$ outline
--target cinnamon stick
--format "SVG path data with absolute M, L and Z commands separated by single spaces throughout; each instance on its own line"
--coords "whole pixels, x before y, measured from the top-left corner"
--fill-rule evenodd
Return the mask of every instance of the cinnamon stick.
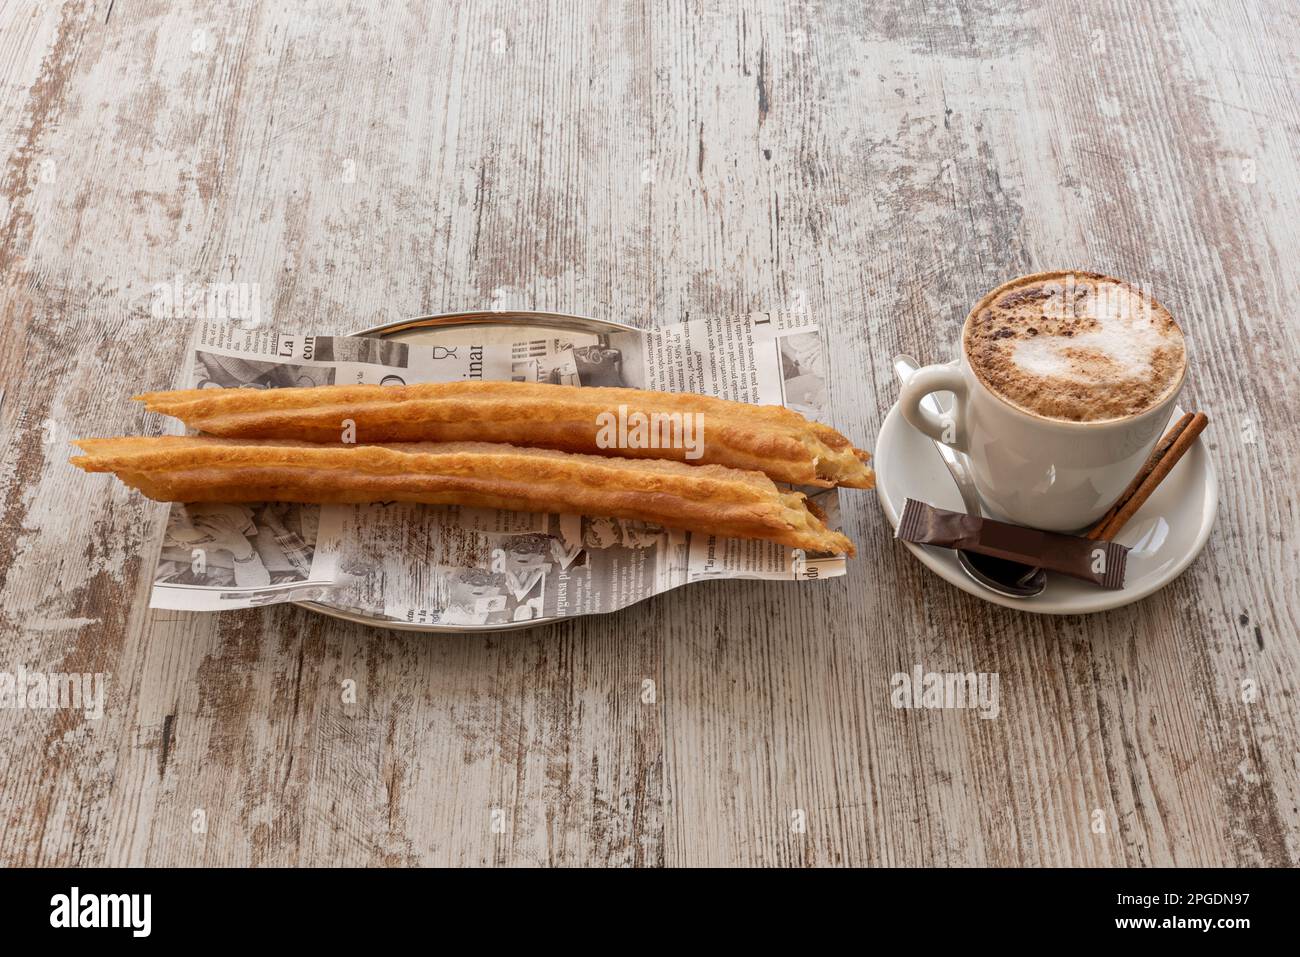
M 1103 541 L 1111 541 L 1146 501 L 1195 441 L 1208 423 L 1208 417 L 1199 411 L 1180 432 L 1173 443 L 1162 456 L 1134 493 L 1126 500 L 1097 537 Z
M 1108 524 L 1137 490 L 1178 438 L 1181 433 L 1192 420 L 1194 416 L 1190 412 L 1184 414 L 1163 436 L 1133 479 L 1102 518 L 1087 532 L 1085 537 L 1097 540 Z

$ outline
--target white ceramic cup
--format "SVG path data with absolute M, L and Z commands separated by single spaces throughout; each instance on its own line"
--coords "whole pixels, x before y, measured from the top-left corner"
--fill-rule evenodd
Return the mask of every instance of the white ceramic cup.
M 1176 387 L 1154 407 L 1127 418 L 1091 422 L 1064 421 L 1037 416 L 1018 408 L 988 389 L 971 369 L 964 350 L 964 325 L 956 362 L 920 368 L 900 390 L 899 408 L 906 421 L 929 437 L 967 454 L 977 488 L 990 517 L 1046 530 L 1071 532 L 1087 527 L 1102 516 L 1126 488 L 1145 461 L 1167 425 L 1187 371 L 1185 363 Z M 921 399 L 933 392 L 951 392 L 955 398 L 949 412 L 941 417 L 921 407 Z

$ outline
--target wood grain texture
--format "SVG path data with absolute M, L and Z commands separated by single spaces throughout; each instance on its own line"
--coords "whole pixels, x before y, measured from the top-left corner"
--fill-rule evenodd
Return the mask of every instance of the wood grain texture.
M 105 718 L 0 709 L 0 864 L 311 865 L 342 864 L 631 865 L 773 864 L 1284 865 L 1300 863 L 1300 580 L 1294 479 L 1300 460 L 1291 395 L 1300 352 L 1300 294 L 1292 270 L 1300 220 L 1300 18 L 1293 3 L 1102 0 L 1090 5 L 974 0 L 893 3 L 416 3 L 382 11 L 365 4 L 0 3 L 0 668 L 110 673 Z M 71 436 L 160 430 L 127 396 L 174 383 L 191 325 L 150 312 L 156 282 L 256 282 L 264 311 L 285 331 L 338 332 L 423 313 L 496 305 L 583 313 L 649 325 L 707 313 L 806 307 L 830 338 L 835 425 L 869 449 L 895 395 L 890 356 L 945 357 L 969 302 L 1012 274 L 1074 265 L 1147 282 L 1179 317 L 1194 350 L 1188 403 L 1211 413 L 1208 443 L 1222 475 L 1220 519 L 1205 553 L 1171 586 L 1133 607 L 1087 618 L 1042 619 L 987 605 L 936 580 L 897 545 L 871 493 L 846 493 L 846 522 L 861 551 L 847 578 L 813 587 L 736 582 L 699 584 L 615 615 L 486 639 L 422 637 L 364 629 L 282 607 L 215 616 L 149 611 L 145 605 L 164 509 L 65 464 Z M 999 673 L 1001 716 L 893 710 L 889 678 L 920 663 L 928 670 Z M 358 682 L 357 704 L 340 700 L 346 679 Z

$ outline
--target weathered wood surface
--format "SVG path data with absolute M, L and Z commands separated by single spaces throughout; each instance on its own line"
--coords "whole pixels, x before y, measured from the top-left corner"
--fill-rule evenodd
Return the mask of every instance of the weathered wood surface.
M 7 864 L 1293 864 L 1300 860 L 1300 756 L 1295 392 L 1300 294 L 1293 272 L 1300 219 L 1300 17 L 1292 3 L 1047 3 L 443 4 L 298 6 L 0 1 L 0 385 L 0 668 L 110 673 L 105 718 L 0 710 L 0 862 Z M 338 332 L 409 315 L 492 304 L 577 312 L 653 325 L 691 314 L 808 304 L 832 340 L 836 424 L 869 448 L 894 396 L 891 354 L 944 355 L 969 301 L 1007 276 L 1062 264 L 1090 267 L 1148 282 L 1178 314 L 1195 347 L 1190 402 L 1214 417 L 1208 438 L 1222 478 L 1221 516 L 1206 552 L 1170 587 L 1134 607 L 1088 618 L 1040 619 L 984 604 L 936 580 L 896 545 L 871 493 L 846 496 L 846 521 L 862 552 L 847 579 L 811 587 L 720 583 L 691 587 L 614 616 L 485 639 L 423 637 L 363 629 L 285 607 L 216 616 L 149 612 L 147 583 L 164 509 L 65 464 L 69 437 L 160 428 L 126 397 L 173 381 L 190 325 L 150 315 L 155 282 L 253 282 L 283 329 Z M 999 672 L 1001 716 L 893 710 L 889 677 L 920 662 L 927 670 Z M 339 703 L 345 678 L 360 683 L 357 705 Z

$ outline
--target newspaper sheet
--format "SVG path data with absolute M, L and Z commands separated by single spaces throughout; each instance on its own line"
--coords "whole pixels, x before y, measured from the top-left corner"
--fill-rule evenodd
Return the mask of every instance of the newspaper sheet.
M 812 579 L 844 575 L 843 556 L 813 556 L 775 543 L 733 540 L 617 519 L 397 503 L 317 506 L 288 503 L 200 504 L 171 506 L 152 592 L 152 607 L 183 610 L 232 609 L 308 599 L 382 620 L 439 625 L 502 625 L 536 618 L 610 612 L 690 582 L 713 578 Z M 823 418 L 827 407 L 821 338 L 816 328 L 792 314 L 755 314 L 736 317 L 700 318 L 651 330 L 582 334 L 519 325 L 473 326 L 423 331 L 419 342 L 384 338 L 287 335 L 209 321 L 197 330 L 184 383 L 188 388 L 277 388 L 352 383 L 394 384 L 482 379 L 691 391 L 750 403 L 781 404 L 814 418 Z M 836 491 L 808 489 L 835 529 L 840 526 Z

